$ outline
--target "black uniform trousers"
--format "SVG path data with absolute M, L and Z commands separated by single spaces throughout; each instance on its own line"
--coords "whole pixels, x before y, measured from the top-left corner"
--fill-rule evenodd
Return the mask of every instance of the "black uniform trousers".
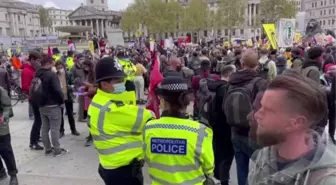
M 8 173 L 8 175 L 13 176 L 15 176 L 18 172 L 17 167 L 16 169 L 16 164 L 14 155 L 11 143 L 11 138 L 10 134 L 6 134 L 8 135 L 0 136 L 0 155 L 6 165 Z M 2 160 L 0 158 L 0 172 L 2 172 L 5 170 Z
M 30 144 L 37 144 L 39 139 L 40 139 L 41 128 L 42 124 L 41 117 L 38 105 L 31 101 L 29 101 L 30 106 L 32 107 L 34 118 L 34 122 L 31 130 L 30 137 Z
M 75 122 L 73 114 L 73 101 L 71 100 L 65 100 L 65 108 L 67 113 L 68 121 L 70 126 L 71 132 L 75 132 L 76 130 Z M 64 133 L 65 129 L 64 131 L 64 110 L 62 107 L 62 120 L 60 130 L 61 133 Z
M 136 175 L 134 175 L 134 167 L 131 165 L 129 165 L 110 170 L 106 169 L 104 169 L 100 164 L 99 167 L 98 171 L 101 177 L 104 181 L 106 185 L 143 185 L 143 177 L 142 173 L 141 168 L 138 169 L 136 173 Z
M 218 124 L 213 126 L 213 144 L 214 154 L 215 160 L 214 177 L 221 181 L 221 185 L 229 185 L 230 175 L 230 171 L 231 167 L 234 157 L 234 153 L 233 146 L 231 140 L 231 131 L 229 127 L 222 127 L 222 126 Z

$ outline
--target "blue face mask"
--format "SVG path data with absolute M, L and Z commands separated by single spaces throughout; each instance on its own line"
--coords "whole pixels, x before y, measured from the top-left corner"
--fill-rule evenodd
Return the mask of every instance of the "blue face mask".
M 113 86 L 114 90 L 113 93 L 118 94 L 122 93 L 126 91 L 126 88 L 124 83 L 117 83 L 119 84 L 114 84 Z

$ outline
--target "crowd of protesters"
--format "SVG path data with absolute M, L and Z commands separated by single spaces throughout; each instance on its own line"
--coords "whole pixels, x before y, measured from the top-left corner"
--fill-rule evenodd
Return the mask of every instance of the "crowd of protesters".
M 12 65 L 20 76 L 21 90 L 29 96 L 29 116 L 33 123 L 31 130 L 29 147 L 34 150 L 44 150 L 45 154 L 57 156 L 65 154 L 69 151 L 61 147 L 60 140 L 65 134 L 64 123 L 65 114 L 68 119 L 71 135 L 80 136 L 76 128 L 76 115 L 78 122 L 86 122 L 90 103 L 96 92 L 95 75 L 95 65 L 102 58 L 113 56 L 115 60 L 130 62 L 134 70 L 128 74 L 133 76 L 137 105 L 144 105 L 155 113 L 156 117 L 160 117 L 160 101 L 155 91 L 162 79 L 171 76 L 178 76 L 185 79 L 194 96 L 192 118 L 213 129 L 214 176 L 223 185 L 228 185 L 230 181 L 230 170 L 234 158 L 237 165 L 238 185 L 254 185 L 271 184 L 330 185 L 336 182 L 335 128 L 336 74 L 336 47 L 332 45 L 322 46 L 305 45 L 301 44 L 290 48 L 275 49 L 240 46 L 231 47 L 218 45 L 214 46 L 177 47 L 167 50 L 157 45 L 154 52 L 145 47 L 140 49 L 119 47 L 110 49 L 100 55 L 86 51 L 78 53 L 71 51 L 61 54 L 57 48 L 53 48 L 53 56 L 36 51 L 31 51 L 26 59 L 21 61 L 19 68 L 17 59 L 10 60 Z M 5 112 L 11 101 L 1 96 L 0 143 L 0 155 L 6 164 L 8 173 L 13 179 L 15 185 L 17 171 L 13 152 L 10 145 L 9 128 L 3 126 L 3 122 L 9 122 L 10 115 Z M 11 95 L 9 81 L 13 75 L 8 73 L 8 59 L 1 55 L 0 83 L 2 94 Z M 40 83 L 43 93 L 38 101 L 30 94 L 33 86 Z M 91 146 L 92 138 L 89 133 L 85 146 Z M 0 175 L 7 172 L 1 164 Z M 73 110 L 75 101 L 78 105 L 77 113 Z M 328 124 L 328 137 L 324 132 Z

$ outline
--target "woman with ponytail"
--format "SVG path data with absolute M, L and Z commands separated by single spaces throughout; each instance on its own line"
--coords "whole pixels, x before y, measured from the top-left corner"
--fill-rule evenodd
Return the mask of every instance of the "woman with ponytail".
M 193 185 L 213 184 L 212 175 L 213 177 L 214 157 L 212 143 L 213 131 L 205 125 L 196 121 L 190 120 L 186 110 L 192 99 L 192 91 L 189 90 L 187 82 L 180 76 L 168 76 L 163 79 L 156 89 L 156 94 L 159 96 L 161 108 L 163 111 L 160 119 L 150 121 L 146 124 L 143 135 L 145 161 L 149 167 L 149 174 L 153 184 L 195 184 Z

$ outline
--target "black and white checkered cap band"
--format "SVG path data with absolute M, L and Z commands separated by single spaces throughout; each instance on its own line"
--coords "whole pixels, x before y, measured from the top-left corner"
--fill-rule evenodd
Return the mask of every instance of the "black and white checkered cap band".
M 172 91 L 184 90 L 188 90 L 188 88 L 187 84 L 181 83 L 180 84 L 176 83 L 177 84 L 166 84 L 161 86 L 161 89 Z

